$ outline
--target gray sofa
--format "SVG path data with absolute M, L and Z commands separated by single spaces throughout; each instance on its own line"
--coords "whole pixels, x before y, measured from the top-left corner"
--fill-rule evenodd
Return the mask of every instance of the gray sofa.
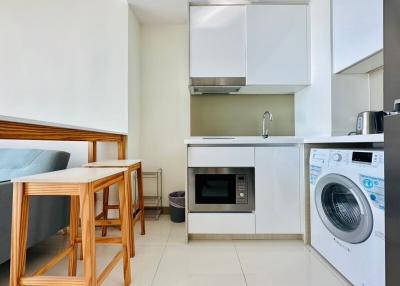
M 10 180 L 17 177 L 64 169 L 66 168 L 70 157 L 69 153 L 58 151 L 30 149 L 0 149 L 0 264 L 8 260 L 10 256 L 11 218 L 12 210 L 12 197 L 13 187 Z M 65 197 L 32 197 L 30 200 L 30 210 L 28 240 L 28 248 L 54 234 L 69 224 L 69 198 Z

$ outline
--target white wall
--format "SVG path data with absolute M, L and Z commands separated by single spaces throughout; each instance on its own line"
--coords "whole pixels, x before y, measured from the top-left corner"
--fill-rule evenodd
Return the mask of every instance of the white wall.
M 140 91 L 139 41 L 140 29 L 138 21 L 124 0 L 69 0 L 49 1 L 5 0 L 0 2 L 0 90 L 0 116 L 16 116 L 104 130 L 113 130 L 119 132 L 127 132 L 129 127 L 128 156 L 137 158 L 139 151 L 140 103 L 139 99 Z M 87 142 L 24 141 L 0 140 L 0 148 L 30 148 L 60 150 L 72 153 L 68 167 L 78 167 L 87 162 L 88 148 Z M 98 143 L 98 160 L 117 158 L 117 145 L 113 143 Z M 116 193 L 111 193 L 111 201 L 115 200 Z M 128 121 L 128 107 L 130 111 Z
M 128 158 L 140 158 L 140 141 L 141 119 L 141 109 L 140 105 L 141 101 L 141 86 L 140 63 L 141 54 L 140 53 L 140 24 L 138 21 L 136 16 L 131 8 L 128 11 L 128 55 L 129 59 L 128 62 L 129 66 L 128 77 L 128 117 L 128 126 L 129 130 L 128 137 Z
M 334 75 L 332 69 L 332 48 L 331 25 L 331 0 L 311 0 L 310 5 L 311 49 L 311 86 L 295 94 L 295 130 L 297 136 L 319 136 L 346 135 L 350 132 L 355 130 L 356 120 L 358 113 L 370 109 L 370 97 L 369 78 L 367 74 L 358 74 Z
M 345 74 L 341 75 L 332 75 L 332 135 L 346 135 L 350 132 L 355 132 L 357 115 L 363 111 L 370 110 L 369 87 L 369 80 L 367 74 Z
M 27 118 L 31 117 L 38 120 L 58 122 L 107 130 L 127 131 L 128 70 L 128 6 L 124 0 L 64 0 L 54 1 L 2 0 L 0 4 L 0 75 L 0 116 L 18 116 Z M 64 150 L 71 153 L 70 167 L 79 166 L 87 161 L 87 142 L 26 141 L 0 140 L 0 148 L 14 147 L 19 148 L 38 148 Z M 100 143 L 99 148 L 99 159 L 117 157 L 116 143 Z
M 0 115 L 31 119 L 55 123 L 119 132 L 128 132 L 128 108 L 126 104 L 128 95 L 128 25 L 127 4 L 125 0 L 42 0 L 38 1 L 26 0 L 1 0 L 0 5 Z
M 370 109 L 374 111 L 384 110 L 383 109 L 383 104 L 384 96 L 383 89 L 384 91 L 383 84 L 383 80 L 384 70 L 385 69 L 381 68 L 379 69 L 374 71 L 370 73 L 369 72 L 370 90 Z
M 189 109 L 190 109 L 188 85 L 188 34 L 186 25 L 143 25 L 141 29 L 141 82 L 142 86 L 141 103 L 141 114 L 140 153 L 143 160 L 144 170 L 153 170 L 157 168 L 163 168 L 163 180 L 164 184 L 163 205 L 168 205 L 167 196 L 169 192 L 185 189 L 185 146 L 182 141 L 189 136 L 190 128 Z
M 295 94 L 295 130 L 296 136 L 327 136 L 331 135 L 332 129 L 331 102 L 331 93 L 332 89 L 331 76 L 332 72 L 331 57 L 331 35 L 330 12 L 330 0 L 311 0 L 310 4 L 311 54 L 311 86 Z

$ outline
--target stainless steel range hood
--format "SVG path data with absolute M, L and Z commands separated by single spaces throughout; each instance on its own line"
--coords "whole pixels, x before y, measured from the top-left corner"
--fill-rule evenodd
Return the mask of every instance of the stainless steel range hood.
M 189 88 L 192 95 L 211 94 L 234 94 L 239 93 L 240 89 L 246 85 L 246 77 L 220 77 L 216 78 L 208 77 L 203 77 L 199 78 L 190 78 L 190 84 Z

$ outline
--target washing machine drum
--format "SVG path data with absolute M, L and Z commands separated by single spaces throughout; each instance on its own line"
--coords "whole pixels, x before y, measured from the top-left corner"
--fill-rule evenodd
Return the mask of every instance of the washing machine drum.
M 373 218 L 371 209 L 367 199 L 361 189 L 352 181 L 346 177 L 338 174 L 329 174 L 320 178 L 316 186 L 315 193 L 315 202 L 318 213 L 323 223 L 333 235 L 343 241 L 354 244 L 360 243 L 368 239 L 371 234 L 373 226 Z

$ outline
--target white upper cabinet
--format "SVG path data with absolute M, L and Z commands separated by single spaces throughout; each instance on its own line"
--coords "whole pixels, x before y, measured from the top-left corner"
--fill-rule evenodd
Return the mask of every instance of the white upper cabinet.
M 333 26 L 333 69 L 335 73 L 341 72 L 350 68 L 354 73 L 363 72 L 367 72 L 383 65 L 383 57 L 381 52 L 383 48 L 383 0 L 333 0 L 332 4 Z
M 246 77 L 246 6 L 190 6 L 190 77 Z
M 308 32 L 308 5 L 249 5 L 247 8 L 247 85 L 308 85 L 310 82 Z

